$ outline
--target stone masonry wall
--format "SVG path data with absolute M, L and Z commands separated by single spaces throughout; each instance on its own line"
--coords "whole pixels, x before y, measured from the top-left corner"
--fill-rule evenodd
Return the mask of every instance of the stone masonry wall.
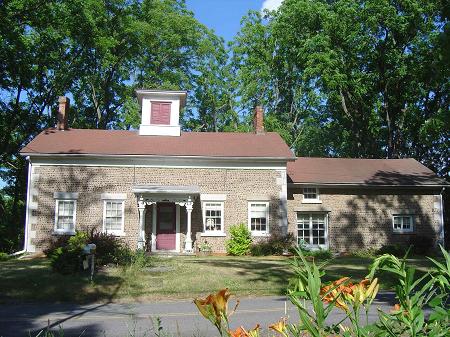
M 199 186 L 201 193 L 218 194 L 226 194 L 227 198 L 224 204 L 224 227 L 227 237 L 201 237 L 202 241 L 206 240 L 212 245 L 215 252 L 225 252 L 225 240 L 229 238 L 229 229 L 232 224 L 247 223 L 248 210 L 247 201 L 255 198 L 259 199 L 263 196 L 269 198 L 270 204 L 270 212 L 269 225 L 272 230 L 278 230 L 278 217 L 281 187 L 279 171 L 267 169 L 175 168 L 123 167 L 60 166 L 35 166 L 36 179 L 36 194 L 33 201 L 37 204 L 37 209 L 32 212 L 38 221 L 29 229 L 36 232 L 31 242 L 38 251 L 45 249 L 49 242 L 58 236 L 54 234 L 55 208 L 54 192 L 78 192 L 76 219 L 76 230 L 84 230 L 94 228 L 101 230 L 103 221 L 103 202 L 101 198 L 101 193 L 126 193 L 125 212 L 124 241 L 132 248 L 137 247 L 139 216 L 136 197 L 132 192 L 132 188 L 136 185 L 194 185 Z M 194 247 L 199 238 L 203 228 L 200 201 L 198 195 L 194 202 L 194 207 L 192 215 L 192 238 L 194 242 Z M 184 236 L 186 229 L 185 219 L 180 219 L 181 238 L 180 247 L 184 248 Z M 151 211 L 148 211 L 146 217 L 146 228 L 151 230 Z M 182 206 L 179 214 L 185 214 Z
M 394 189 L 320 189 L 320 196 L 321 204 L 302 204 L 303 197 L 301 188 L 289 188 L 288 193 L 288 229 L 297 236 L 296 213 L 300 210 L 314 210 L 328 212 L 329 216 L 329 241 L 330 249 L 339 252 L 365 248 L 379 248 L 384 245 L 403 243 L 407 243 L 412 236 L 431 236 L 436 242 L 439 232 L 439 223 L 436 214 L 439 210 L 435 208 L 435 200 L 434 195 L 440 192 L 421 189 L 414 190 Z M 399 211 L 414 214 L 414 232 L 409 234 L 401 234 L 393 232 L 392 214 L 398 214 Z

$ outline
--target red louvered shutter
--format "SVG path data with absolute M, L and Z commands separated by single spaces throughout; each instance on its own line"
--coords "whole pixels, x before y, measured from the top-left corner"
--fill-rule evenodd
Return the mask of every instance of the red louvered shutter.
M 169 102 L 152 102 L 151 105 L 151 117 L 150 124 L 170 125 L 170 121 L 171 103 Z

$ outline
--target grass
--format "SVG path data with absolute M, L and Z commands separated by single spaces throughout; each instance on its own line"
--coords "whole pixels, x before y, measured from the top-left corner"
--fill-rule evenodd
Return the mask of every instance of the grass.
M 12 260 L 0 262 L 0 302 L 36 301 L 43 302 L 68 301 L 83 303 L 98 301 L 122 301 L 191 298 L 204 295 L 227 286 L 237 296 L 281 295 L 285 293 L 291 273 L 287 264 L 289 258 L 281 257 L 237 257 L 211 256 L 209 257 L 192 257 L 154 258 L 154 264 L 157 270 L 151 268 L 143 269 L 135 267 L 115 267 L 103 269 L 94 278 L 94 282 L 90 283 L 88 275 L 75 275 L 65 276 L 52 272 L 48 260 L 44 258 L 29 260 Z M 333 280 L 348 275 L 356 280 L 362 279 L 368 272 L 368 267 L 372 260 L 368 258 L 342 257 L 331 260 L 326 268 L 327 274 L 324 280 Z M 430 265 L 425 258 L 411 260 L 412 265 L 418 268 L 420 273 L 424 273 Z M 394 279 L 382 275 L 381 280 L 383 289 L 391 289 L 395 283 Z

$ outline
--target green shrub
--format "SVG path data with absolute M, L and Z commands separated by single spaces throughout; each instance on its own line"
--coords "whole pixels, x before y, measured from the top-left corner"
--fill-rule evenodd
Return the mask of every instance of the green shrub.
M 122 265 L 127 264 L 131 262 L 131 252 L 129 248 L 124 246 L 124 245 L 118 238 L 113 235 L 105 233 L 92 230 L 88 239 L 88 243 L 92 243 L 96 245 L 96 250 L 95 254 L 96 258 L 96 265 L 101 266 L 112 264 L 117 264 Z
M 250 254 L 253 256 L 263 256 L 272 255 L 273 250 L 268 241 L 263 241 L 251 245 L 250 250 Z
M 10 259 L 10 257 L 7 253 L 1 252 L 0 253 L 0 261 L 6 261 Z
M 411 253 L 415 255 L 425 255 L 429 253 L 430 253 L 434 246 L 434 242 L 431 236 L 412 236 L 409 240 L 408 244 L 411 248 Z
M 49 256 L 52 268 L 55 271 L 62 274 L 70 274 L 75 273 L 81 270 L 82 258 L 82 254 L 84 246 L 88 243 L 88 234 L 85 232 L 77 232 L 76 234 L 68 239 L 66 245 L 57 248 L 49 252 Z
M 407 248 L 405 245 L 397 244 L 394 244 L 390 245 L 385 245 L 380 248 L 377 252 L 377 255 L 389 254 L 398 257 L 402 257 L 406 254 Z
M 366 258 L 375 258 L 377 255 L 378 250 L 373 248 L 369 248 L 365 249 L 359 249 L 351 251 L 349 255 L 353 257 Z
M 246 225 L 244 224 L 235 225 L 231 226 L 230 231 L 231 239 L 226 242 L 226 247 L 228 255 L 240 256 L 249 254 L 250 250 L 250 247 L 252 243 L 251 234 Z
M 295 238 L 293 234 L 289 233 L 285 235 L 275 232 L 273 232 L 270 237 L 265 240 L 259 242 L 252 245 L 250 249 L 252 255 L 255 256 L 280 255 L 291 250 L 294 246 Z
M 318 259 L 324 260 L 331 259 L 333 256 L 332 252 L 328 249 L 318 249 L 320 250 L 315 250 L 307 251 L 305 255 L 314 257 Z

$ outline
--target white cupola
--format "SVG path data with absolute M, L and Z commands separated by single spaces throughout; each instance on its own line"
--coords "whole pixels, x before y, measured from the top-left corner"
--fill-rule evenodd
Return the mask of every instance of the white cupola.
M 181 132 L 179 123 L 180 111 L 186 105 L 186 91 L 180 91 L 146 90 L 142 89 L 136 91 L 137 96 L 141 109 L 141 122 L 139 130 L 139 135 L 179 136 Z

